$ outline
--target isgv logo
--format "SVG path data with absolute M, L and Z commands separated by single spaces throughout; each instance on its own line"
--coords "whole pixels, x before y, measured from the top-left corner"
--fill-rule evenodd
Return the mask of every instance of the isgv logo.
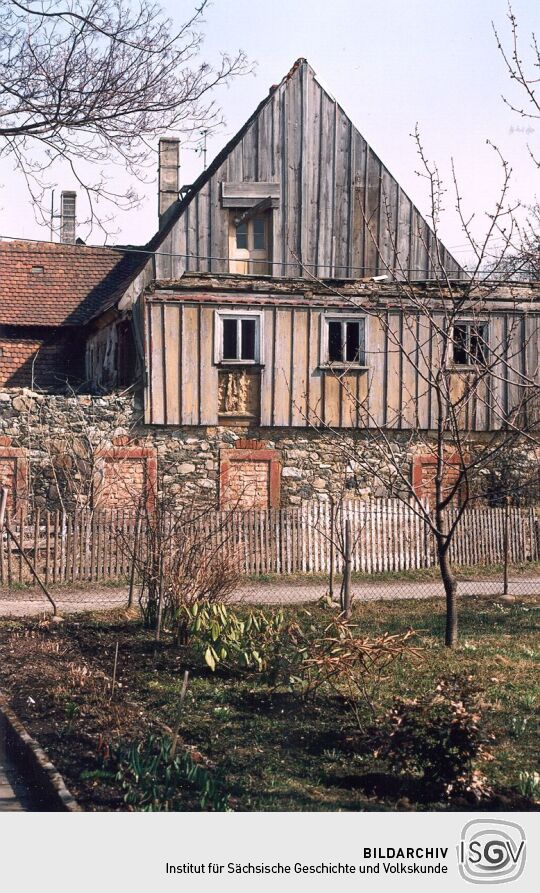
M 458 848 L 459 873 L 467 882 L 479 884 L 492 884 L 507 883 L 518 878 L 524 870 L 526 855 L 526 842 L 524 830 L 516 823 L 492 819 L 488 820 L 473 820 L 464 826 Z

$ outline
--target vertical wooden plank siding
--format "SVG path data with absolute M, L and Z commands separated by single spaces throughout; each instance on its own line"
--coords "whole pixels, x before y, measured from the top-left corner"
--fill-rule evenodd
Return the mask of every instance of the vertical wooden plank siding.
M 366 319 L 367 372 L 320 367 L 321 339 L 327 337 L 320 307 L 309 308 L 282 303 L 264 309 L 264 366 L 261 372 L 261 425 L 302 427 L 319 423 L 348 428 L 383 426 L 394 428 L 433 428 L 436 423 L 436 406 L 430 384 L 431 372 L 441 362 L 441 340 L 436 330 L 443 324 L 443 316 L 437 312 L 434 325 L 416 313 L 396 310 L 370 312 Z M 177 303 L 150 302 L 147 308 L 147 331 L 150 373 L 145 405 L 147 424 L 217 425 L 218 405 L 218 370 L 213 361 L 216 305 Z M 507 412 L 515 412 L 523 399 L 522 382 L 537 371 L 539 349 L 537 324 L 520 315 L 500 311 L 487 316 L 491 351 L 498 359 L 493 374 L 478 383 L 476 392 L 462 405 L 462 425 L 480 431 L 499 429 Z M 468 380 L 459 370 L 451 376 L 452 393 L 457 398 Z M 358 311 L 344 308 L 335 311 L 347 316 Z
M 308 330 L 308 364 L 309 376 L 308 380 L 309 392 L 309 403 L 308 407 L 309 423 L 315 425 L 319 424 L 323 414 L 322 397 L 323 374 L 319 367 L 321 327 L 321 313 L 315 309 L 309 311 Z
M 211 308 L 203 306 L 200 313 L 200 358 L 199 362 L 200 372 L 200 423 L 204 425 L 214 425 L 217 419 L 218 411 L 218 371 L 214 363 L 214 337 L 215 311 Z
M 294 371 L 293 380 L 292 425 L 301 427 L 307 425 L 308 371 L 308 350 L 309 346 L 308 317 L 308 311 L 302 308 L 295 311 L 293 327 L 294 337 L 294 349 L 292 357 L 292 364 Z
M 221 206 L 220 183 L 276 182 L 281 184 L 281 204 L 272 213 L 274 275 L 306 275 L 296 260 L 297 256 L 318 276 L 351 276 L 374 275 L 378 270 L 401 268 L 402 274 L 421 279 L 429 274 L 431 266 L 426 246 L 433 242 L 429 229 L 410 201 L 335 100 L 321 87 L 308 63 L 302 63 L 272 92 L 246 127 L 231 142 L 227 156 L 215 169 L 211 168 L 198 193 L 189 195 L 162 247 L 167 253 L 190 254 L 186 262 L 164 256 L 158 260 L 158 279 L 179 275 L 184 262 L 188 269 L 223 271 L 227 270 L 228 209 Z M 443 250 L 450 271 L 457 269 L 456 262 Z M 380 245 L 383 260 L 380 264 L 376 245 Z
M 261 399 L 260 421 L 262 426 L 271 426 L 273 421 L 274 388 L 275 366 L 274 362 L 275 340 L 274 322 L 275 314 L 273 310 L 271 308 L 263 310 L 264 322 L 265 343 L 264 348 L 265 364 L 261 374 Z
M 387 328 L 385 344 L 386 388 L 386 398 L 382 398 L 387 408 L 386 422 L 385 426 L 391 428 L 399 428 L 402 397 L 402 380 L 400 375 L 402 351 L 400 346 L 401 342 L 401 314 L 394 312 L 387 314 Z
M 150 417 L 151 423 L 165 424 L 165 398 L 164 375 L 164 359 L 165 353 L 163 337 L 163 307 L 158 304 L 151 304 L 149 308 L 149 329 L 150 347 L 152 360 L 150 372 L 151 392 L 151 402 Z
M 292 326 L 291 310 L 283 309 L 276 312 L 275 351 L 275 361 L 274 372 L 275 376 L 274 399 L 274 424 L 280 426 L 290 426 L 291 390 Z
M 178 322 L 179 310 L 178 306 L 164 305 L 163 310 L 164 337 L 163 345 L 165 364 L 165 408 L 164 417 L 167 424 L 181 424 L 180 409 L 180 390 L 181 386 L 180 375 L 181 364 L 180 359 L 180 334 Z
M 199 424 L 199 352 L 198 307 L 185 305 L 183 309 L 182 332 L 182 374 L 183 390 L 182 395 L 183 413 L 182 424 L 195 425 Z

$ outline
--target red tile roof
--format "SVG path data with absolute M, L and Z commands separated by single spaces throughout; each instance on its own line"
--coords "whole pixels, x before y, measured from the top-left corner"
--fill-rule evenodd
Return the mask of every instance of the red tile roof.
M 106 304 L 110 305 L 112 298 L 121 296 L 146 259 L 145 255 L 116 249 L 51 243 L 34 243 L 22 241 L 0 241 L 0 325 L 31 326 L 75 326 L 84 324 Z

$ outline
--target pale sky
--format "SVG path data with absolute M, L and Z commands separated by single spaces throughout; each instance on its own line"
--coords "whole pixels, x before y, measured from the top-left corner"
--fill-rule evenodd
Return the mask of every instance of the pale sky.
M 204 55 L 212 61 L 221 50 L 232 52 L 241 47 L 257 65 L 255 74 L 238 79 L 216 93 L 227 122 L 222 131 L 208 140 L 209 161 L 249 116 L 272 84 L 279 82 L 299 56 L 307 58 L 323 85 L 333 94 L 374 149 L 423 213 L 429 210 L 426 183 L 415 174 L 419 164 L 410 134 L 418 121 L 426 153 L 437 162 L 449 191 L 440 231 L 447 246 L 463 262 L 470 255 L 453 209 L 455 205 L 450 175 L 450 158 L 454 158 L 464 203 L 480 224 L 497 199 L 501 173 L 487 139 L 496 144 L 513 168 L 513 197 L 530 204 L 540 192 L 540 175 L 528 157 L 527 142 L 540 153 L 540 122 L 520 119 L 502 104 L 501 93 L 521 101 L 510 83 L 491 30 L 492 18 L 505 39 L 509 37 L 505 0 L 407 0 L 332 0 L 274 0 L 270 3 L 241 0 L 215 0 L 206 17 Z M 48 239 L 48 231 L 36 224 L 22 182 L 4 162 L 0 167 L 0 232 L 1 236 Z M 156 181 L 142 188 L 145 198 L 138 210 L 116 215 L 117 234 L 109 241 L 142 244 L 152 236 L 157 224 Z M 525 57 L 531 31 L 540 29 L 538 0 L 514 0 L 513 9 L 519 20 Z M 181 182 L 190 184 L 202 170 L 202 156 L 184 145 L 181 155 Z M 165 0 L 164 5 L 177 21 L 184 19 L 192 4 Z M 75 187 L 66 171 L 58 174 L 58 190 Z M 104 238 L 97 230 L 88 240 L 98 245 Z

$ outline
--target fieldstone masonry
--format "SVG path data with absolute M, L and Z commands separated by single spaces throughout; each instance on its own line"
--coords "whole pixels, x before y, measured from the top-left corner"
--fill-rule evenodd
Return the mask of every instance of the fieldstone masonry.
M 120 476 L 108 467 L 105 472 L 107 486 L 116 475 L 115 486 L 141 494 L 147 480 L 157 481 L 157 491 L 178 504 L 202 504 L 216 509 L 223 500 L 223 477 L 234 467 L 233 481 L 239 492 L 254 491 L 255 504 L 286 507 L 315 499 L 326 500 L 343 494 L 363 498 L 392 495 L 375 480 L 364 478 L 358 463 L 345 457 L 360 457 L 371 450 L 374 458 L 373 431 L 341 432 L 341 444 L 350 444 L 348 451 L 337 447 L 334 433 L 320 429 L 258 428 L 248 432 L 228 427 L 149 427 L 142 424 L 142 407 L 136 396 L 43 395 L 23 388 L 0 390 L 0 470 L 6 478 L 7 461 L 15 451 L 22 462 L 19 473 L 19 495 L 26 487 L 35 505 L 51 509 L 99 504 L 99 480 L 103 488 L 103 457 L 123 463 Z M 422 470 L 422 487 L 426 484 L 424 473 L 425 442 L 412 445 L 407 432 L 387 432 L 404 474 L 410 475 L 412 466 Z M 390 479 L 393 465 L 378 457 L 382 479 Z M 241 458 L 247 462 L 241 469 Z

